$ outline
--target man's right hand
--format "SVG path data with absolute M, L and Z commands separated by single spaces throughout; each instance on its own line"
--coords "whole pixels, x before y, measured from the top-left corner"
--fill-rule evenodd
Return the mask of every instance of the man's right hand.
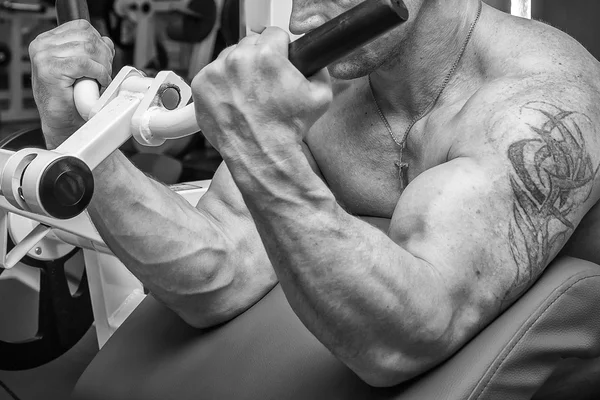
M 40 35 L 29 45 L 29 53 L 32 64 L 32 85 L 34 97 L 39 111 L 43 130 L 49 148 L 56 148 L 85 122 L 78 113 L 75 107 L 73 95 L 73 85 L 77 79 L 85 77 L 95 79 L 104 88 L 108 86 L 111 80 L 112 62 L 115 52 L 114 45 L 110 38 L 101 36 L 86 20 L 76 20 L 64 24 Z

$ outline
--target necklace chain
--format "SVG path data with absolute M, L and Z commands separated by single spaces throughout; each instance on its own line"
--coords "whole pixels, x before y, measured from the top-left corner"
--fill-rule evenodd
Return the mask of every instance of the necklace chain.
M 398 167 L 402 162 L 402 155 L 408 136 L 414 125 L 431 111 L 443 93 L 459 65 L 465 53 L 481 14 L 482 10 L 482 2 L 480 1 L 477 15 L 468 32 L 465 40 L 457 58 L 445 78 L 437 94 L 434 98 L 424 110 L 412 119 L 401 140 L 399 141 L 394 134 L 390 124 L 383 113 L 374 93 L 370 74 L 368 77 L 369 85 L 372 96 L 379 115 L 382 121 L 386 127 L 391 137 L 400 148 L 400 161 L 396 163 Z

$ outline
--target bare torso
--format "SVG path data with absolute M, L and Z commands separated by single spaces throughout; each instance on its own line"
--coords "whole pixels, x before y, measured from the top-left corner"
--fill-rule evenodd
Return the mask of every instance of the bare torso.
M 563 112 L 574 113 L 576 123 L 591 125 L 580 142 L 592 157 L 594 166 L 600 162 L 600 136 L 596 127 L 600 127 L 600 64 L 581 46 L 567 35 L 541 23 L 518 19 L 492 10 L 486 17 L 487 31 L 496 35 L 487 37 L 489 51 L 481 57 L 485 80 L 454 80 L 434 109 L 411 130 L 404 156 L 409 165 L 409 182 L 425 171 L 458 157 L 498 157 L 500 163 L 507 158 L 507 148 L 519 138 L 509 135 L 495 135 L 491 125 L 501 123 L 496 117 L 504 108 L 508 112 L 534 112 L 540 114 L 540 123 L 545 123 L 548 115 L 542 114 L 556 109 L 555 116 Z M 377 224 L 385 230 L 387 219 L 391 218 L 402 192 L 395 163 L 399 155 L 399 149 L 390 136 L 378 113 L 366 77 L 351 82 L 337 94 L 329 112 L 315 124 L 306 141 L 323 178 L 346 210 L 354 215 L 380 218 Z M 600 263 L 600 227 L 600 207 L 594 207 L 585 216 L 565 250 L 567 254 Z M 537 87 L 546 85 L 547 94 L 533 94 L 527 110 L 523 111 L 521 106 L 512 110 L 511 98 L 514 93 L 526 91 L 528 86 Z M 572 103 L 568 108 L 554 101 L 560 100 L 561 84 L 579 86 L 586 94 L 578 103 Z M 392 116 L 387 116 L 397 138 L 401 138 L 409 121 Z M 591 195 L 596 201 L 600 196 L 599 185 L 595 185 Z

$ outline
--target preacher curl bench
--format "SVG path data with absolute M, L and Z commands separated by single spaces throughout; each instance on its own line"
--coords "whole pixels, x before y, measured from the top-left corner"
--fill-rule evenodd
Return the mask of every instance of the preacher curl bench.
M 514 304 L 446 362 L 418 378 L 394 388 L 373 388 L 363 382 L 321 345 L 303 325 L 289 306 L 281 288 L 277 286 L 249 310 L 231 321 L 213 329 L 201 330 L 193 329 L 149 294 L 108 340 L 80 378 L 73 394 L 74 399 L 148 400 L 153 399 L 210 399 L 221 400 L 266 399 L 313 400 L 392 399 L 398 400 L 531 399 L 565 359 L 594 359 L 600 356 L 600 266 L 590 261 L 563 256 L 553 262 L 534 286 Z M 385 3 L 378 0 L 369 0 L 365 3 Z M 182 115 L 186 112 L 181 109 L 172 112 Z

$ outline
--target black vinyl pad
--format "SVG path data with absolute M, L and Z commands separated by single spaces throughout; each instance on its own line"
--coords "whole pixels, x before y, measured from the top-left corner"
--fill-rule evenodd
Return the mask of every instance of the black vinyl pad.
M 249 310 L 223 326 L 205 331 L 193 329 L 152 297 L 148 297 L 113 335 L 81 377 L 74 393 L 74 399 L 97 400 L 268 400 L 466 400 L 529 400 L 549 377 L 561 360 L 570 358 L 589 359 L 600 357 L 600 266 L 578 259 L 563 257 L 554 262 L 531 289 L 517 302 L 449 360 L 416 380 L 400 387 L 389 389 L 370 388 L 325 349 L 303 325 L 289 306 L 282 289 L 278 286 Z
M 85 395 L 75 395 L 76 398 L 94 399 L 161 400 L 169 399 L 238 400 L 295 399 L 318 400 L 377 399 L 376 390 L 365 384 L 325 349 L 303 325 L 291 309 L 279 285 L 253 307 L 232 321 L 218 328 L 202 332 L 188 326 L 177 316 L 153 298 L 146 299 L 107 344 L 78 385 L 86 387 Z M 121 352 L 120 362 L 110 363 L 110 375 L 119 379 L 108 387 L 93 377 L 106 373 L 103 358 L 114 359 Z M 112 345 L 124 337 L 129 338 L 126 350 Z

